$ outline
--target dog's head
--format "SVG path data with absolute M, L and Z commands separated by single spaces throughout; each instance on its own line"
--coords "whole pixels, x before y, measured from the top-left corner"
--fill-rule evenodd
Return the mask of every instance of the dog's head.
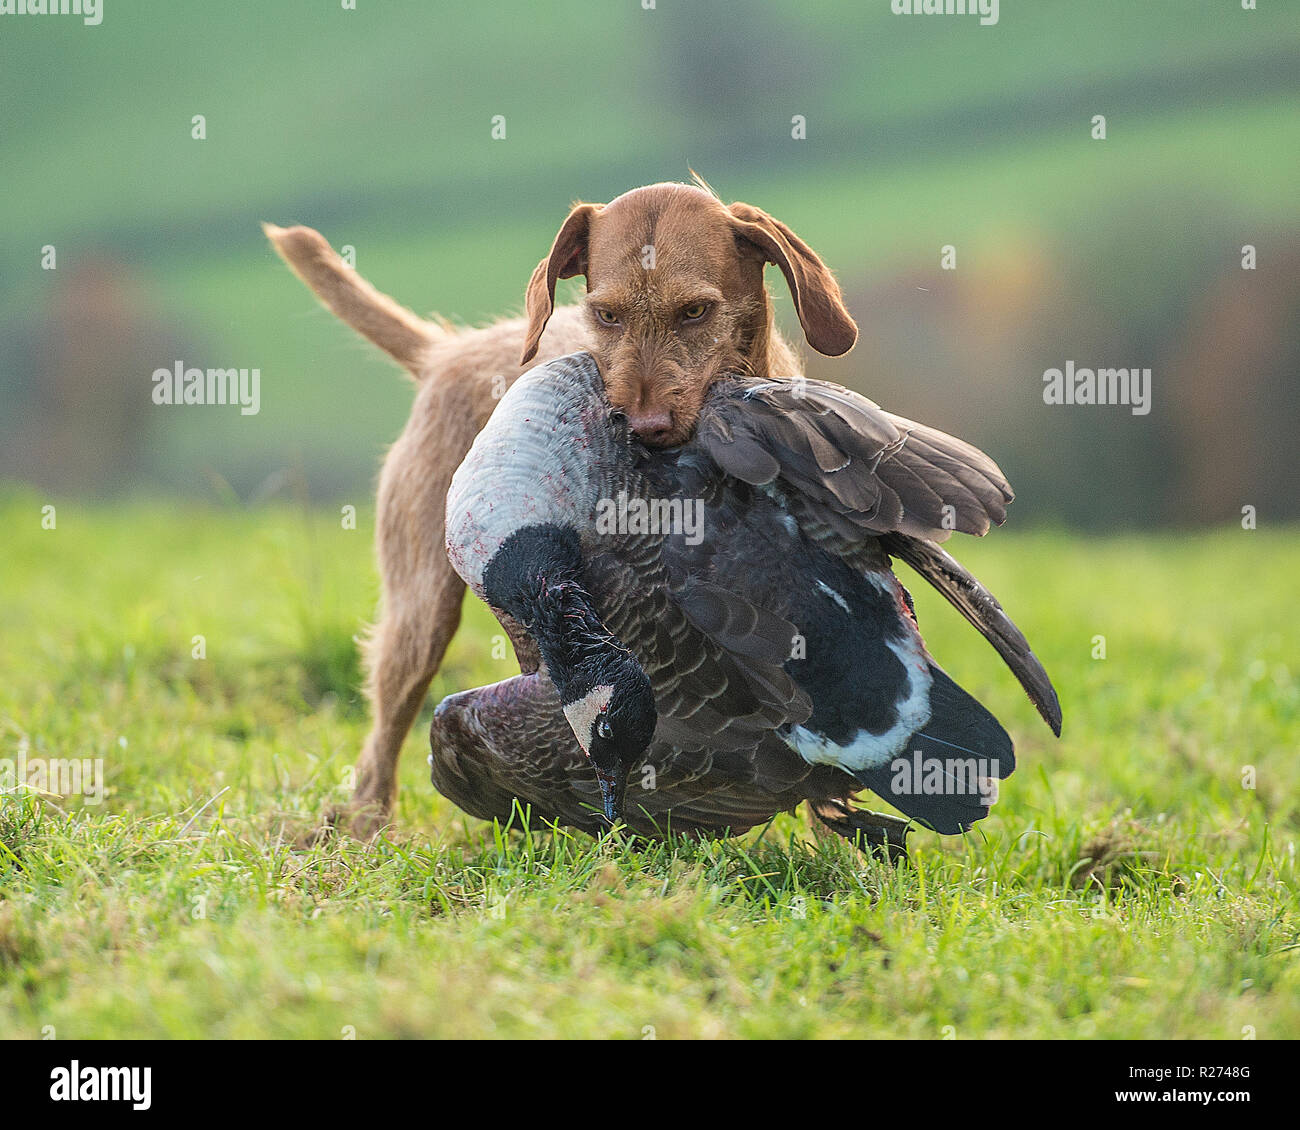
M 644 443 L 670 447 L 690 438 L 709 384 L 726 373 L 784 376 L 767 372 L 772 310 L 763 283 L 764 265 L 773 262 L 783 271 L 809 345 L 823 354 L 838 356 L 852 348 L 858 331 L 844 306 L 839 286 L 817 255 L 786 226 L 755 207 L 739 202 L 728 207 L 702 186 L 666 183 L 635 189 L 606 204 L 577 203 L 558 233 L 549 255 L 538 264 L 527 289 L 526 308 L 529 321 L 522 363 L 531 361 L 553 308 L 556 281 L 578 275 L 587 277 L 586 310 L 594 338 L 593 352 L 612 404 L 627 414 L 631 428 Z

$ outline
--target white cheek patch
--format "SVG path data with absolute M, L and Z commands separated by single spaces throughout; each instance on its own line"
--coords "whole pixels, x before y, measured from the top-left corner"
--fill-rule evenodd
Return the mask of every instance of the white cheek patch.
M 595 725 L 599 717 L 608 707 L 614 692 L 613 685 L 599 685 L 574 702 L 563 707 L 563 711 L 568 722 L 584 752 L 589 754 Z

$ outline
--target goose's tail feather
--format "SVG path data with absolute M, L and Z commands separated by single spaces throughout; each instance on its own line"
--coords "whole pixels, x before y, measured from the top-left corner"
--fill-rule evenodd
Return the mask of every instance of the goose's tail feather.
M 932 663 L 930 671 L 933 680 L 930 693 L 931 718 L 926 725 L 909 739 L 904 750 L 888 764 L 854 772 L 855 778 L 911 818 L 942 834 L 956 834 L 968 831 L 974 823 L 986 817 L 997 796 L 997 781 L 1010 775 L 1015 766 L 1013 742 L 991 713 Z

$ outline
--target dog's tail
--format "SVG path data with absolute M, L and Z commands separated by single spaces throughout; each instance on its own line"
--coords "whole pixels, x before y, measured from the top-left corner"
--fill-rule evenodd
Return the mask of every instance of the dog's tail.
M 345 263 L 320 233 L 309 227 L 297 226 L 285 229 L 264 222 L 263 230 L 276 251 L 293 271 L 336 316 L 388 353 L 418 379 L 425 374 L 425 360 L 429 346 L 452 331 L 424 319 L 377 290 Z

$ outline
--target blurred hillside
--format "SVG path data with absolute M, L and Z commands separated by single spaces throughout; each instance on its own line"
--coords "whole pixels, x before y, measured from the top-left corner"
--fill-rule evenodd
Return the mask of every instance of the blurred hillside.
M 317 499 L 361 500 L 409 408 L 411 389 L 376 352 L 324 313 L 263 244 L 258 221 L 309 223 L 356 252 L 359 271 L 411 307 L 477 323 L 520 306 L 524 283 L 574 198 L 604 200 L 638 184 L 701 172 L 726 199 L 748 199 L 787 221 L 836 269 L 863 335 L 844 359 L 810 358 L 810 373 L 856 387 L 894 410 L 951 430 L 991 451 L 1021 492 L 1012 520 L 1095 526 L 1232 521 L 1248 503 L 1266 520 L 1300 513 L 1286 477 L 1300 420 L 1295 384 L 1300 350 L 1300 90 L 1300 19 L 1294 6 L 1266 3 L 1251 13 L 1232 0 L 1005 1 L 993 28 L 966 17 L 895 17 L 887 0 L 806 3 L 571 0 L 444 5 L 398 0 L 346 9 L 325 0 L 173 6 L 108 0 L 98 28 L 71 17 L 0 17 L 0 169 L 0 473 L 57 492 L 162 492 L 261 499 L 296 484 Z M 1153 369 L 1152 411 L 1043 404 L 1043 372 L 1067 363 Z M 261 369 L 261 411 L 153 405 L 151 372 L 176 364 Z M 770 271 L 782 319 L 791 324 L 783 280 Z M 1106 115 L 1108 139 L 1091 139 L 1092 115 Z M 1258 269 L 1241 270 L 1243 245 L 1258 248 Z M 957 270 L 940 269 L 942 246 L 957 247 Z M 793 116 L 807 118 L 807 140 L 791 139 Z M 492 116 L 505 116 L 506 139 L 492 140 Z M 44 247 L 56 248 L 57 270 L 41 269 Z M 190 137 L 196 114 L 206 117 L 206 140 Z

